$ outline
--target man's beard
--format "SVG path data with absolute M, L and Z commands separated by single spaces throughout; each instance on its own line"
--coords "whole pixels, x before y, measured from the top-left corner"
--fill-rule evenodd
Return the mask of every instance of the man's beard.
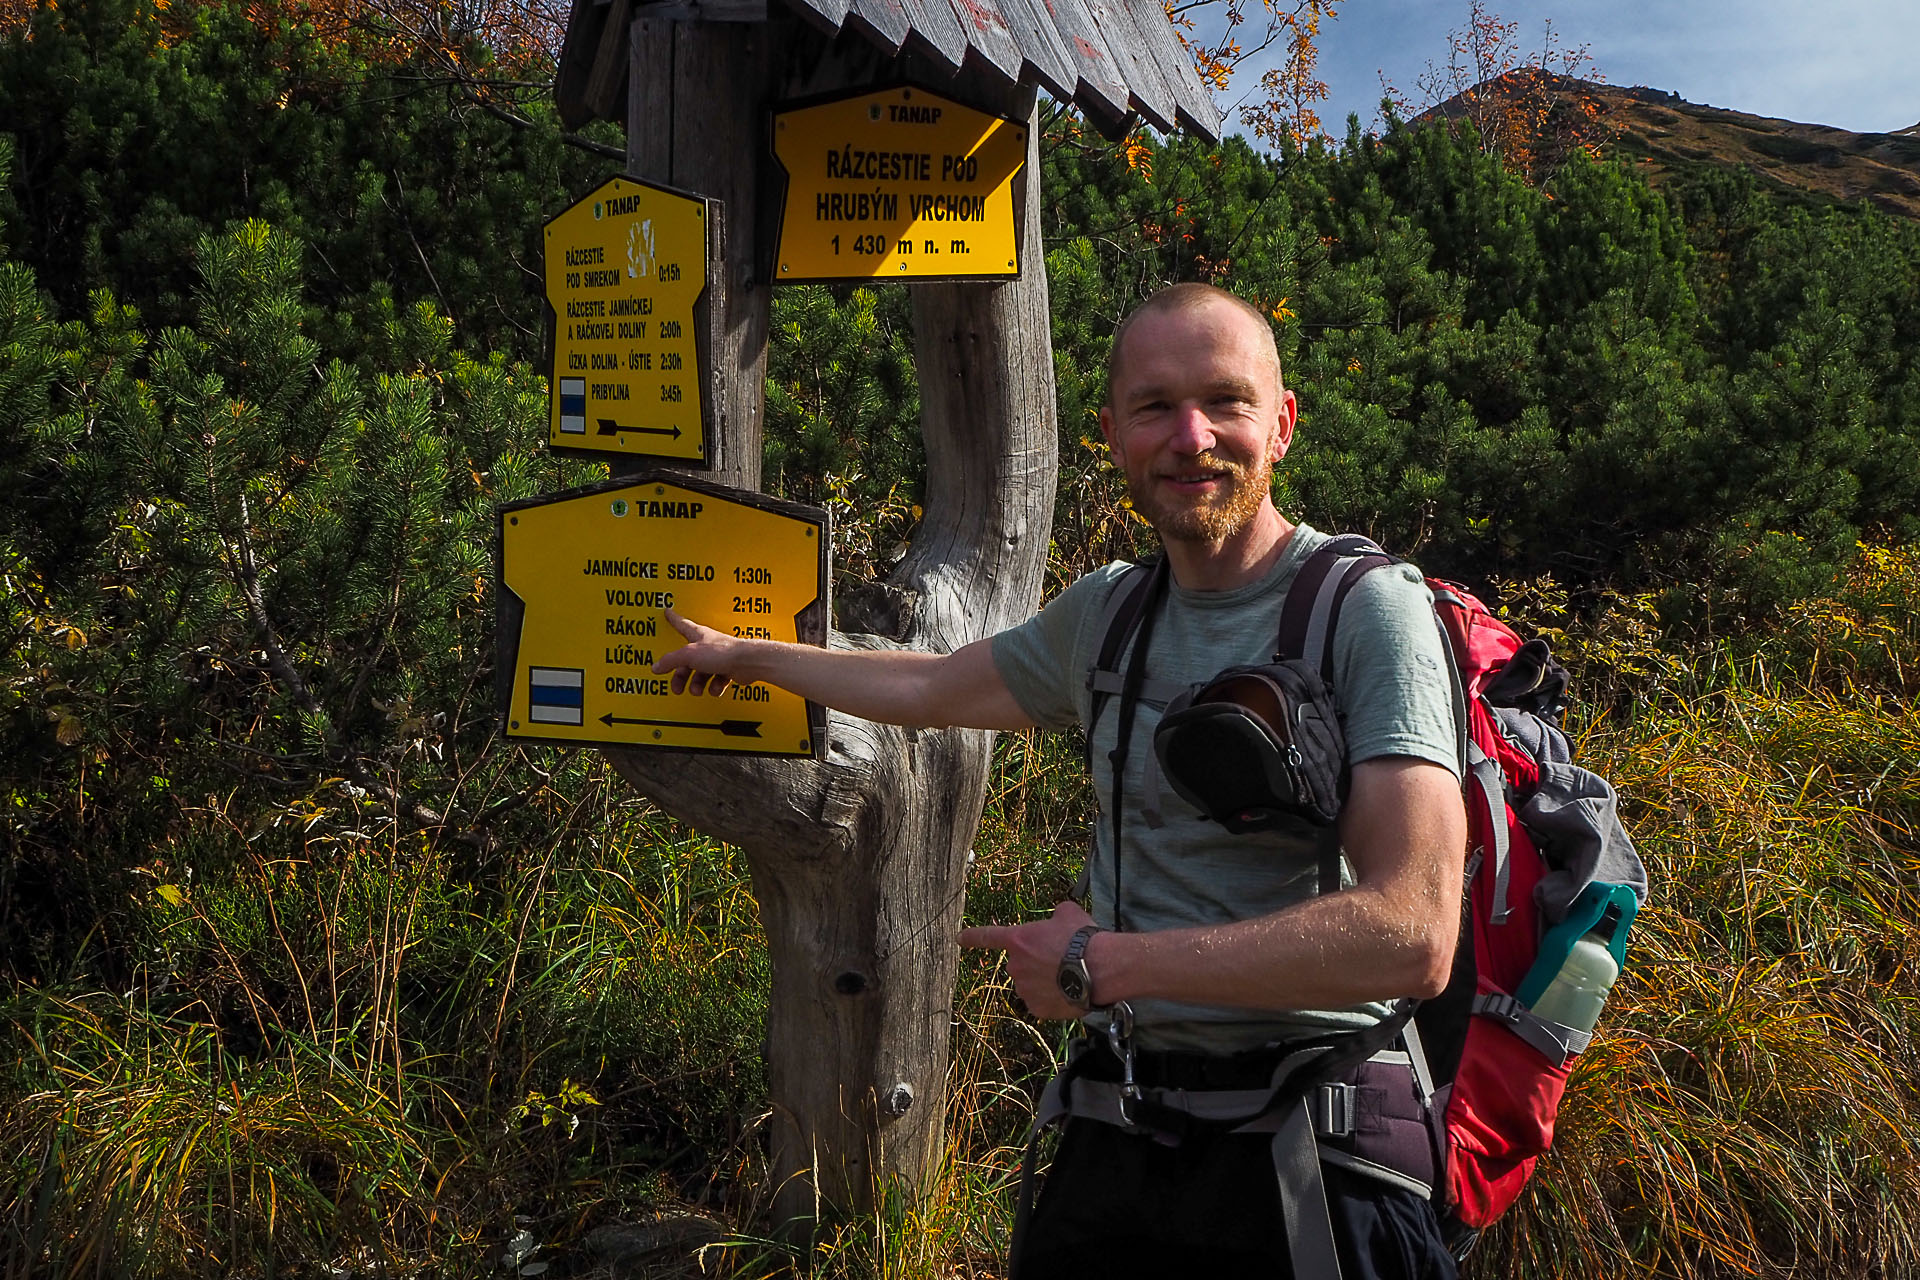
M 1142 484 L 1129 475 L 1128 490 L 1135 510 L 1166 540 L 1219 543 L 1238 532 L 1253 519 L 1271 486 L 1272 464 L 1250 467 L 1205 453 L 1192 459 L 1188 470 L 1224 472 L 1229 485 L 1224 496 L 1186 502 L 1171 494 L 1163 499 L 1154 476 L 1149 475 Z

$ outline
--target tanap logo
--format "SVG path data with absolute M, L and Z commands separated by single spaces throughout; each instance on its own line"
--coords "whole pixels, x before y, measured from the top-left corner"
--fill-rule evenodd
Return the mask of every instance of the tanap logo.
M 600 220 L 603 215 L 603 207 L 602 202 L 596 201 L 593 206 L 593 215 L 596 220 Z

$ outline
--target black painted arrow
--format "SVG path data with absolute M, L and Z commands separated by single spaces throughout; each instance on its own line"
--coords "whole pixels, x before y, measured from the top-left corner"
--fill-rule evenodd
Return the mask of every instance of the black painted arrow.
M 723 736 L 759 738 L 761 722 L 742 720 L 729 720 L 715 723 L 620 717 L 608 713 L 600 717 L 601 722 L 610 727 L 615 724 L 649 725 L 690 729 L 718 730 Z
M 607 419 L 598 419 L 598 435 L 612 435 L 620 433 L 656 434 L 668 435 L 677 440 L 683 433 L 677 425 L 672 427 L 656 427 L 626 426 Z

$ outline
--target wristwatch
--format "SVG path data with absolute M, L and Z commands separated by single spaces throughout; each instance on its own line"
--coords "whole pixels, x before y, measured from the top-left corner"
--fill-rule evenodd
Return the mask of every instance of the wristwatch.
M 1065 950 L 1058 971 L 1057 979 L 1060 990 L 1070 1004 L 1084 1012 L 1091 1008 L 1093 982 L 1083 957 L 1093 935 L 1104 930 L 1096 924 L 1087 924 L 1078 929 L 1072 936 Z

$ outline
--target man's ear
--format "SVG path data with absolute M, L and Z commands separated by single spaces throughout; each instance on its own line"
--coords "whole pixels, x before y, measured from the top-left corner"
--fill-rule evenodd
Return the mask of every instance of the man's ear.
M 1103 406 L 1099 412 L 1099 424 L 1102 435 L 1109 449 L 1111 459 L 1115 465 L 1124 468 L 1123 456 L 1118 434 L 1116 421 L 1111 408 Z
M 1291 445 L 1298 412 L 1297 398 L 1293 390 L 1282 388 L 1276 415 L 1276 429 L 1272 439 L 1271 462 L 1277 464 L 1283 459 Z

